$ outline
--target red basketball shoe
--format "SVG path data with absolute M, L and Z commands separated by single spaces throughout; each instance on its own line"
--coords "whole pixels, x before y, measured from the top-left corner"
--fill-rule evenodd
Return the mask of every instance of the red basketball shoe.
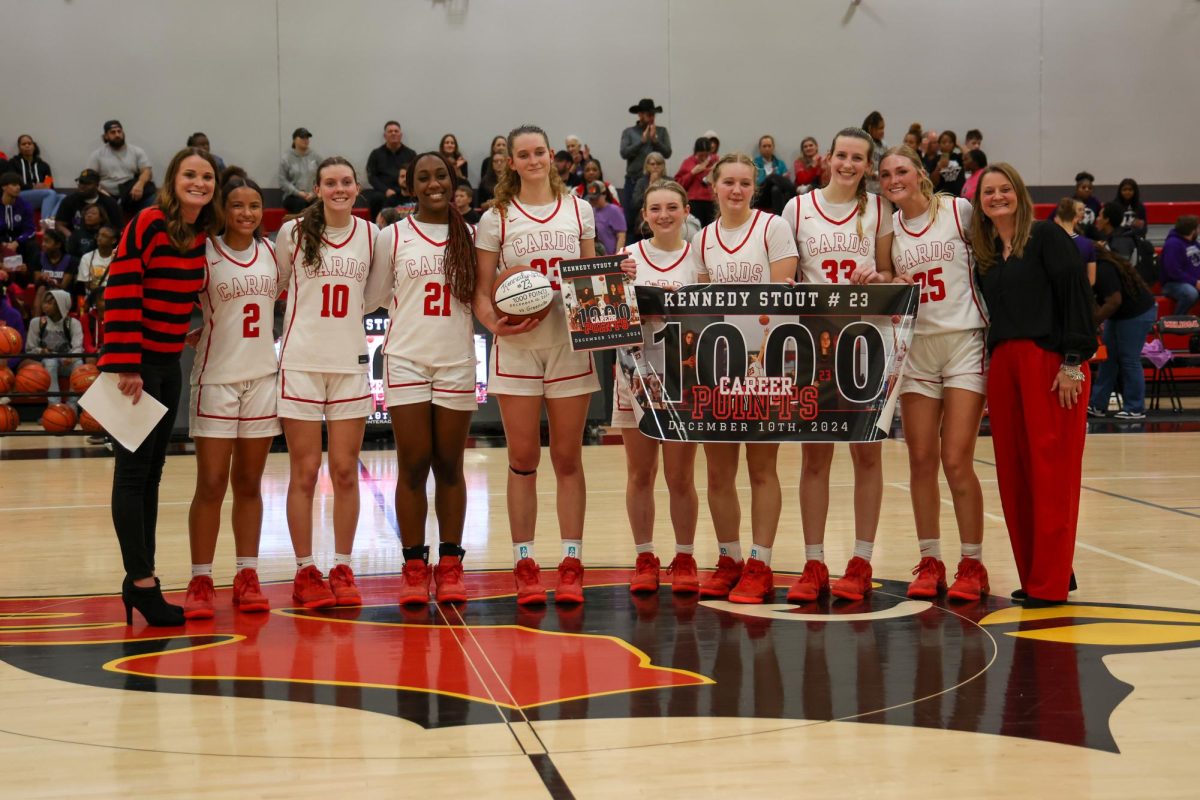
M 907 594 L 908 598 L 935 598 L 941 593 L 946 591 L 945 566 L 941 560 L 933 557 L 923 557 L 911 573 L 917 577 L 908 585 Z
M 540 569 L 537 563 L 531 558 L 519 559 L 514 568 L 514 576 L 516 585 L 518 605 L 546 604 L 546 591 L 540 583 Z
M 555 603 L 584 603 L 583 584 L 583 577 L 584 569 L 579 559 L 568 557 L 563 559 L 558 567 L 559 581 L 555 591 Z
M 233 606 L 243 612 L 264 612 L 269 610 L 270 605 L 266 596 L 262 593 L 258 576 L 255 569 L 246 568 L 239 571 L 235 577 L 233 584 Z
M 788 591 L 787 598 L 788 602 L 812 602 L 818 600 L 821 595 L 829 591 L 829 572 L 827 567 L 822 561 L 814 560 L 808 560 L 805 564 L 801 575 Z
M 297 572 L 294 579 L 293 594 L 293 599 L 296 604 L 308 609 L 330 607 L 336 605 L 336 599 L 326 583 L 322 574 L 314 565 L 308 565 Z
M 430 598 L 429 586 L 430 574 L 428 565 L 422 558 L 406 559 L 401 574 L 401 587 L 398 598 L 398 605 L 427 604 Z
M 184 606 L 184 619 L 212 619 L 215 613 L 214 606 L 215 591 L 212 576 L 205 575 L 197 575 L 192 578 L 188 584 Z
M 336 565 L 329 574 L 329 585 L 338 606 L 362 606 L 361 594 L 355 582 L 355 577 L 351 568 L 346 565 Z
M 436 598 L 438 602 L 466 602 L 468 598 L 466 588 L 463 579 L 463 569 L 460 556 L 440 556 L 439 561 L 434 570 L 434 580 L 436 588 Z
M 630 592 L 635 593 L 650 593 L 658 591 L 660 582 L 659 572 L 661 567 L 660 559 L 651 552 L 638 554 L 630 584 Z
M 872 570 L 870 562 L 860 557 L 855 556 L 849 561 L 844 575 L 832 584 L 831 591 L 834 596 L 847 600 L 861 600 L 872 588 Z
M 979 560 L 971 558 L 964 558 L 959 561 L 954 581 L 947 593 L 948 598 L 964 601 L 978 601 L 982 595 L 988 594 L 990 590 L 987 570 Z
M 696 560 L 691 554 L 677 553 L 667 570 L 671 577 L 672 592 L 676 594 L 693 594 L 699 592 L 700 585 Z
M 760 559 L 748 558 L 746 562 L 740 579 L 736 585 L 729 593 L 728 598 L 730 602 L 744 604 L 758 604 L 763 603 L 765 598 L 770 597 L 774 593 L 773 573 L 770 567 Z
M 730 556 L 720 556 L 713 574 L 700 583 L 700 594 L 705 597 L 727 597 L 732 588 L 736 585 L 741 578 L 744 564 L 740 561 L 734 561 Z

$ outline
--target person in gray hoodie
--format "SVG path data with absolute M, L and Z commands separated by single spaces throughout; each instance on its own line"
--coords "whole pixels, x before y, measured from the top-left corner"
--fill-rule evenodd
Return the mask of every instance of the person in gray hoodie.
M 313 201 L 317 170 L 322 158 L 310 147 L 311 131 L 301 126 L 293 132 L 291 149 L 285 153 L 281 161 L 279 171 L 279 182 L 283 197 L 283 207 L 290 214 L 299 213 Z
M 83 352 L 83 329 L 79 320 L 69 316 L 71 304 L 70 294 L 60 289 L 52 289 L 45 293 L 42 303 L 42 315 L 31 319 L 26 340 L 26 351 L 32 353 L 51 354 L 40 361 L 49 374 L 51 381 L 49 392 L 50 396 L 61 395 L 60 376 L 68 376 L 79 362 L 79 358 L 63 357 L 59 354 Z M 75 398 L 61 398 L 73 407 L 77 407 Z
M 1159 259 L 1163 293 L 1175 301 L 1174 315 L 1188 315 L 1200 299 L 1200 245 L 1197 241 L 1197 232 L 1200 227 L 1200 219 L 1192 215 L 1184 215 L 1179 217 L 1173 230 L 1169 232 L 1163 245 Z

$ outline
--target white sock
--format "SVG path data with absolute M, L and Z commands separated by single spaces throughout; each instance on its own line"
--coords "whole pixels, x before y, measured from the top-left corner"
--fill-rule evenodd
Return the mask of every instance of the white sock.
M 940 546 L 940 539 L 919 539 L 918 542 L 921 558 L 931 557 L 939 560 L 942 558 Z
M 675 547 L 675 553 L 682 554 L 694 555 L 694 544 L 679 544 L 677 543 Z
M 513 551 L 514 565 L 525 558 L 534 559 L 534 544 L 532 540 L 531 541 L 516 543 L 513 544 Z
M 236 570 L 240 572 L 241 570 L 246 569 L 257 570 L 258 564 L 258 557 L 236 557 Z
M 727 556 L 737 562 L 744 560 L 739 540 L 731 542 L 718 542 L 720 556 Z
M 347 554 L 335 553 L 335 566 L 350 566 L 351 562 L 351 555 Z
M 982 561 L 982 543 L 975 544 L 961 543 L 961 555 L 964 559 L 968 558 L 973 559 L 978 561 Z
M 856 539 L 854 548 L 853 555 L 869 562 L 872 559 L 874 542 Z
M 758 560 L 769 566 L 771 562 L 772 548 L 754 544 L 753 543 L 750 552 L 750 558 Z
M 306 557 L 296 557 L 297 571 L 299 571 L 309 566 L 315 566 L 314 559 L 311 555 Z
M 203 576 L 212 577 L 213 568 L 211 563 L 207 564 L 191 564 L 192 577 Z
M 809 545 L 805 544 L 805 557 L 806 561 L 813 561 L 824 562 L 824 551 L 823 544 Z
M 582 540 L 561 539 L 562 558 L 574 558 L 582 560 Z
M 650 553 L 654 553 L 654 546 L 653 541 L 642 544 L 635 545 L 636 554 Z

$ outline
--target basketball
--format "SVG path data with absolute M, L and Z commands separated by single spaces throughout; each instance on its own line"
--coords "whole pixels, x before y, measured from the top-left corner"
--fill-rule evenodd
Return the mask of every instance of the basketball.
M 82 430 L 89 433 L 103 433 L 103 428 L 89 412 L 85 411 L 81 411 L 79 418 L 79 425 Z
M 23 338 L 18 330 L 7 325 L 0 323 L 0 355 L 11 355 L 22 352 L 23 344 Z
M 6 366 L 0 364 L 0 394 L 11 392 L 15 381 L 15 377 L 12 371 Z
M 769 316 L 764 314 L 765 315 L 761 315 L 758 319 L 759 323 L 764 326 L 768 326 L 770 322 Z
M 49 372 L 39 363 L 28 363 L 21 367 L 16 374 L 14 386 L 16 392 L 23 393 L 42 393 L 49 389 L 51 382 Z
M 84 364 L 75 368 L 70 375 L 70 389 L 72 392 L 81 393 L 85 392 L 98 377 L 100 372 L 96 366 L 88 364 Z
M 900 324 L 903 318 L 899 315 L 892 315 L 891 320 L 892 324 L 895 326 Z
M 64 403 L 56 403 L 47 406 L 40 419 L 41 426 L 49 433 L 60 433 L 72 430 L 76 423 L 76 413 L 70 406 Z
M 18 413 L 15 409 L 8 405 L 0 405 L 0 432 L 11 432 L 17 430 L 20 422 L 20 418 Z
M 528 319 L 544 319 L 549 312 L 553 299 L 554 293 L 548 278 L 540 272 L 526 266 L 515 266 L 501 272 L 497 277 L 493 291 L 493 304 L 497 314 L 502 317 L 506 317 L 515 323 Z

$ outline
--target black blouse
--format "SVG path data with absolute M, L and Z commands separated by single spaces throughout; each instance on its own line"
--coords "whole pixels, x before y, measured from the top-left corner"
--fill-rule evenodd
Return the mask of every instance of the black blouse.
M 1096 351 L 1096 332 L 1093 320 L 1094 298 L 1079 251 L 1068 234 L 1053 222 L 1039 221 L 1033 223 L 1031 235 L 1022 255 L 997 260 L 987 272 L 979 271 L 979 283 L 989 312 L 988 349 L 992 350 L 1001 342 L 1017 339 L 1030 339 L 1044 349 L 1086 362 Z M 1003 244 L 996 238 L 996 253 L 1003 253 Z

